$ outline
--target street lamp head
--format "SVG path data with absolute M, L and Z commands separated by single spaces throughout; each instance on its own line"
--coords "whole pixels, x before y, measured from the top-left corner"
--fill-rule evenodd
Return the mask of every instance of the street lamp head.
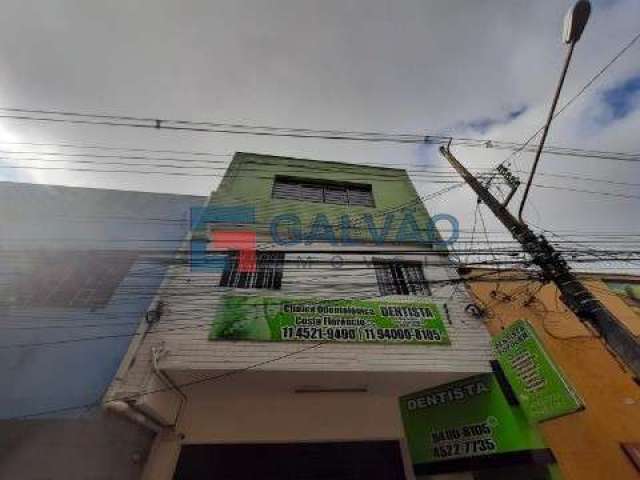
M 570 44 L 578 42 L 583 32 L 589 18 L 591 10 L 591 6 L 589 0 L 579 0 L 567 13 L 564 20 L 563 41 L 568 44 Z

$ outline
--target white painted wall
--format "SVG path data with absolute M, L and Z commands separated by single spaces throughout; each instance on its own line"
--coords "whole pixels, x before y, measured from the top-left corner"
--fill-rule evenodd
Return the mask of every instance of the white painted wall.
M 380 301 L 374 268 L 350 268 L 348 263 L 342 268 L 314 264 L 310 266 L 289 262 L 299 257 L 330 261 L 336 248 L 325 244 L 313 244 L 306 246 L 295 246 L 296 250 L 307 249 L 308 253 L 288 253 L 281 290 L 232 289 L 219 287 L 220 273 L 190 272 L 187 263 L 172 266 L 158 297 L 164 305 L 161 320 L 154 325 L 141 343 L 132 366 L 124 369 L 112 391 L 112 395 L 136 395 L 151 383 L 152 374 L 150 350 L 153 346 L 164 348 L 158 363 L 160 368 L 170 373 L 189 371 L 203 376 L 249 368 L 263 362 L 270 362 L 252 369 L 263 372 L 295 372 L 308 374 L 308 382 L 322 382 L 329 373 L 369 373 L 369 388 L 402 394 L 424 387 L 429 375 L 448 374 L 451 378 L 490 371 L 489 361 L 492 357 L 488 333 L 481 322 L 463 311 L 470 300 L 462 284 L 436 283 L 458 277 L 444 255 L 429 253 L 420 256 L 413 249 L 411 254 L 397 255 L 398 246 L 370 246 L 366 252 L 360 244 L 345 254 L 346 247 L 339 247 L 341 257 L 348 262 L 383 257 L 381 250 L 393 257 L 426 261 L 425 276 L 432 284 L 432 297 L 401 296 L 383 297 L 395 301 L 424 301 L 447 304 L 449 315 L 444 320 L 452 345 L 434 346 L 367 344 L 325 344 L 311 350 L 295 353 L 305 348 L 305 343 L 272 342 L 208 341 L 210 325 L 223 295 L 234 292 L 288 297 L 349 298 L 375 298 Z M 384 389 L 385 385 L 395 385 L 387 374 L 397 374 L 398 387 Z M 352 377 L 342 375 L 342 381 L 354 383 Z M 295 382 L 306 384 L 304 379 L 297 375 Z M 437 377 L 444 382 L 448 377 Z M 264 244 L 260 248 L 273 248 Z M 277 361 L 271 360 L 290 355 Z M 317 253 L 320 249 L 329 253 Z
M 489 337 L 483 324 L 464 312 L 464 307 L 470 302 L 463 285 L 433 283 L 433 297 L 400 296 L 384 297 L 385 300 L 404 301 L 424 300 L 448 304 L 449 317 L 445 320 L 452 344 L 445 346 L 424 346 L 331 344 L 260 367 L 261 370 L 443 372 L 485 372 L 490 358 Z M 175 278 L 168 283 L 163 296 L 165 307 L 162 320 L 155 328 L 159 330 L 169 328 L 174 330 L 161 335 L 168 354 L 161 360 L 161 367 L 167 369 L 185 369 L 224 370 L 244 367 L 299 349 L 301 344 L 242 342 L 212 342 L 207 339 L 210 324 L 224 294 L 230 293 L 233 289 L 219 287 L 220 273 L 189 273 L 186 266 L 176 266 L 173 273 Z M 329 262 L 336 257 L 331 253 L 312 253 L 321 249 L 330 250 L 328 245 L 313 244 L 306 247 L 310 253 L 293 253 L 287 254 L 281 290 L 234 289 L 245 293 L 274 296 L 332 298 L 373 298 L 380 300 L 374 268 L 367 268 L 361 263 L 354 265 L 347 262 L 360 262 L 385 255 L 360 253 L 363 247 L 353 248 L 359 253 L 345 254 L 343 246 L 339 256 L 346 261 L 342 268 L 314 264 L 305 266 L 304 259 Z M 437 254 L 421 255 L 394 255 L 390 256 L 413 260 L 426 259 L 425 275 L 428 281 L 435 282 L 457 278 L 456 273 L 447 263 L 446 257 Z M 369 247 L 374 250 L 398 251 L 399 246 Z M 300 263 L 288 263 L 302 259 Z

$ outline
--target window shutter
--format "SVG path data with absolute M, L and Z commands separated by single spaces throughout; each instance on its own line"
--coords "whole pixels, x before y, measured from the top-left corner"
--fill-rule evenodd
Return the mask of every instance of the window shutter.
M 348 202 L 350 205 L 367 206 L 373 206 L 373 198 L 371 190 L 357 187 L 349 187 L 348 192 Z
M 331 186 L 327 185 L 324 189 L 324 200 L 326 203 L 343 204 L 347 204 L 348 202 L 347 191 L 346 187 L 336 186 Z
M 325 181 L 321 180 L 276 176 L 273 187 L 272 194 L 273 198 L 281 199 L 318 202 L 345 205 L 367 206 L 372 207 L 374 206 L 372 189 L 371 185 L 363 184 L 344 184 L 340 182 Z
M 300 184 L 300 200 L 310 201 L 317 202 L 323 202 L 323 189 L 322 185 L 316 184 Z
M 274 185 L 273 192 L 273 198 L 296 200 L 301 200 L 302 198 L 301 185 L 295 182 L 290 181 L 283 179 L 276 178 Z

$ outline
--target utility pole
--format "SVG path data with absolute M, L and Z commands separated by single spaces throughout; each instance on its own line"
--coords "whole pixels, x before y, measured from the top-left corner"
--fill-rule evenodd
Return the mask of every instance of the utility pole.
M 497 199 L 457 160 L 447 147 L 441 145 L 440 152 L 486 205 L 496 216 L 522 246 L 524 252 L 530 255 L 532 263 L 541 268 L 544 281 L 555 283 L 561 294 L 561 300 L 582 322 L 588 322 L 607 344 L 627 365 L 633 372 L 636 378 L 640 378 L 640 343 L 590 291 L 586 288 L 572 271 L 562 256 L 546 239 L 543 235 L 536 235 L 525 223 L 520 221 L 507 210 L 506 206 Z

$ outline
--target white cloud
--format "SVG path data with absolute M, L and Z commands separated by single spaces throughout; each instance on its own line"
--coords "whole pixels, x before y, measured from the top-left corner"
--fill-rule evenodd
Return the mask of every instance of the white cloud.
M 14 106 L 176 118 L 213 120 L 312 128 L 477 135 L 506 140 L 523 141 L 543 123 L 566 50 L 560 38 L 563 17 L 570 1 L 523 1 L 317 0 L 303 2 L 291 0 L 215 2 L 200 0 L 176 3 L 171 1 L 105 2 L 16 0 L 5 6 L 0 21 L 0 68 L 5 102 Z M 407 146 L 185 133 L 14 122 L 6 126 L 23 140 L 109 144 L 231 153 L 239 150 L 362 163 L 446 165 L 433 149 Z M 636 45 L 554 123 L 549 144 L 615 151 L 640 151 L 637 133 L 640 120 L 637 110 L 619 121 L 593 129 L 592 120 L 601 107 L 598 93 L 639 72 L 640 45 Z M 534 189 L 529 217 L 548 227 L 564 230 L 635 229 L 635 200 Z M 574 57 L 561 103 L 570 97 L 636 33 L 640 4 L 637 0 L 595 1 L 592 17 Z M 215 186 L 219 179 L 66 172 L 38 172 L 36 180 L 79 185 L 203 194 Z M 547 156 L 541 162 L 541 173 L 572 173 L 616 180 L 637 177 L 637 167 L 616 162 Z M 430 208 L 460 215 L 464 228 L 471 228 L 475 200 L 468 192 L 451 192 Z M 486 167 L 506 158 L 506 151 L 458 148 L 460 159 L 470 166 Z M 566 186 L 603 191 L 612 186 L 575 181 Z M 467 126 L 484 119 L 496 119 L 482 135 Z M 423 194 L 443 187 L 415 180 Z M 530 152 L 517 158 L 518 166 L 527 169 L 533 156 Z M 510 122 L 507 114 L 524 106 L 524 113 Z M 488 217 L 491 231 L 500 228 Z

